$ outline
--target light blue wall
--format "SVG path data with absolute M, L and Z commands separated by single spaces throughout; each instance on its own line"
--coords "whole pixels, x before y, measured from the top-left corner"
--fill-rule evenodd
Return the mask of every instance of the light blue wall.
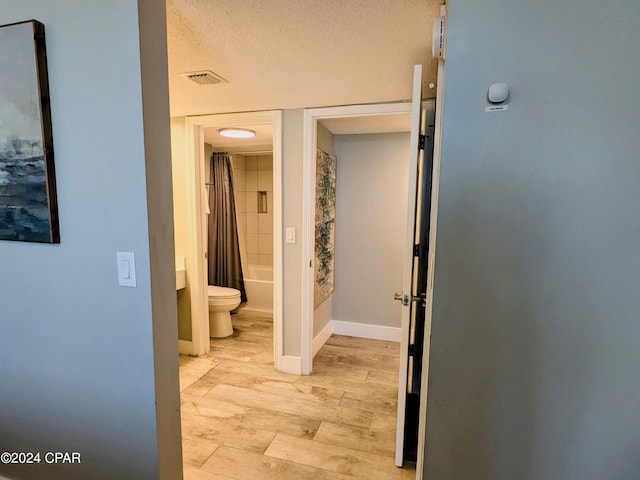
M 460 480 L 564 479 L 581 480 L 640 478 L 640 347 L 640 214 L 640 48 L 640 4 L 635 0 L 604 2 L 574 0 L 529 2 L 451 0 L 449 19 L 444 110 L 444 126 L 429 389 L 425 479 Z M 486 90 L 492 82 L 508 82 L 512 92 L 508 113 L 484 113 Z
M 176 321 L 175 301 L 162 255 L 173 247 L 170 206 L 158 190 L 170 185 L 166 61 L 161 48 L 154 51 L 145 37 L 153 31 L 158 44 L 162 45 L 164 27 L 163 6 L 159 15 L 145 15 L 141 36 L 137 0 L 98 1 L 94 0 L 4 0 L 0 2 L 0 25 L 34 18 L 45 23 L 61 235 L 60 246 L 0 241 L 0 325 L 0 451 L 76 451 L 82 454 L 82 464 L 51 467 L 43 464 L 20 467 L 0 465 L 0 473 L 12 478 L 37 479 L 128 479 L 159 478 L 159 462 L 173 461 L 171 478 L 179 478 L 179 448 L 176 444 L 176 421 L 178 417 Z M 136 255 L 138 288 L 117 287 L 116 251 L 133 251 Z M 141 77 L 140 47 L 151 55 L 141 63 L 146 75 L 155 76 L 156 86 Z M 159 7 L 157 2 L 142 1 L 139 12 Z M 157 432 L 174 444 L 158 446 Z M 154 360 L 160 377 L 154 381 Z M 155 219 L 151 230 L 147 218 Z
M 301 343 L 302 315 L 302 268 L 304 257 L 302 246 L 303 212 L 303 192 L 302 188 L 303 180 L 303 127 L 304 111 L 301 109 L 283 110 L 282 118 L 283 128 L 283 222 L 284 228 L 291 227 L 296 228 L 296 244 L 283 244 L 283 268 L 284 272 L 283 285 L 283 354 L 289 356 L 300 357 L 302 349 Z
M 406 216 L 401 213 L 407 211 L 410 134 L 406 133 L 381 134 L 337 135 L 335 139 L 335 151 L 337 159 L 336 225 L 335 248 L 335 291 L 333 295 L 332 319 L 340 321 L 400 329 L 402 304 L 393 300 L 393 293 L 402 290 L 405 243 L 406 239 Z

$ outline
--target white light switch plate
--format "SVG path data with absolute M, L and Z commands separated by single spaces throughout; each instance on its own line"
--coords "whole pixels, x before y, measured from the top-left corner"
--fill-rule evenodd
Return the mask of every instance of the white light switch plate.
M 133 252 L 117 252 L 117 260 L 118 282 L 119 286 L 136 287 L 136 281 L 135 258 Z
M 296 242 L 296 231 L 295 227 L 286 227 L 285 243 L 291 244 L 295 244 Z

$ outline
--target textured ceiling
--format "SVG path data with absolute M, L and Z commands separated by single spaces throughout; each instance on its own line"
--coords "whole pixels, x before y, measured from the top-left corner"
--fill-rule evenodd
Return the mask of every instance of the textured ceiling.
M 422 63 L 425 97 L 434 96 L 428 85 L 436 82 L 437 62 L 431 58 L 431 34 L 433 21 L 443 0 L 167 0 L 168 42 L 171 114 L 175 116 L 385 102 L 410 99 L 413 64 Z M 178 75 L 199 70 L 211 70 L 229 82 L 221 84 L 202 86 Z

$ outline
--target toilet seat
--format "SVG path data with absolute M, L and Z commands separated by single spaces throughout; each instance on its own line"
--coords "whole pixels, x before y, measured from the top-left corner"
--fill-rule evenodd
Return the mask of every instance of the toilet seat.
M 232 299 L 236 298 L 240 296 L 240 291 L 236 289 L 227 287 L 214 286 L 208 285 L 208 296 L 219 299 Z

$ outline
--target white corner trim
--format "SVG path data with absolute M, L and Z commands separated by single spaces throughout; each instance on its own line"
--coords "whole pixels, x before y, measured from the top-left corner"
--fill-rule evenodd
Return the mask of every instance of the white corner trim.
M 287 373 L 302 375 L 302 358 L 298 356 L 292 356 L 284 355 L 279 358 L 277 370 Z
M 315 357 L 316 354 L 320 349 L 327 341 L 333 333 L 333 322 L 331 319 L 320 332 L 314 337 L 313 342 L 313 356 Z
M 193 353 L 193 345 L 192 341 L 182 340 L 178 340 L 178 344 L 179 354 L 188 355 L 192 355 Z M 2 480 L 1 477 L 0 480 Z
M 332 320 L 332 329 L 334 334 L 364 338 L 400 342 L 401 338 L 401 328 L 374 325 Z

